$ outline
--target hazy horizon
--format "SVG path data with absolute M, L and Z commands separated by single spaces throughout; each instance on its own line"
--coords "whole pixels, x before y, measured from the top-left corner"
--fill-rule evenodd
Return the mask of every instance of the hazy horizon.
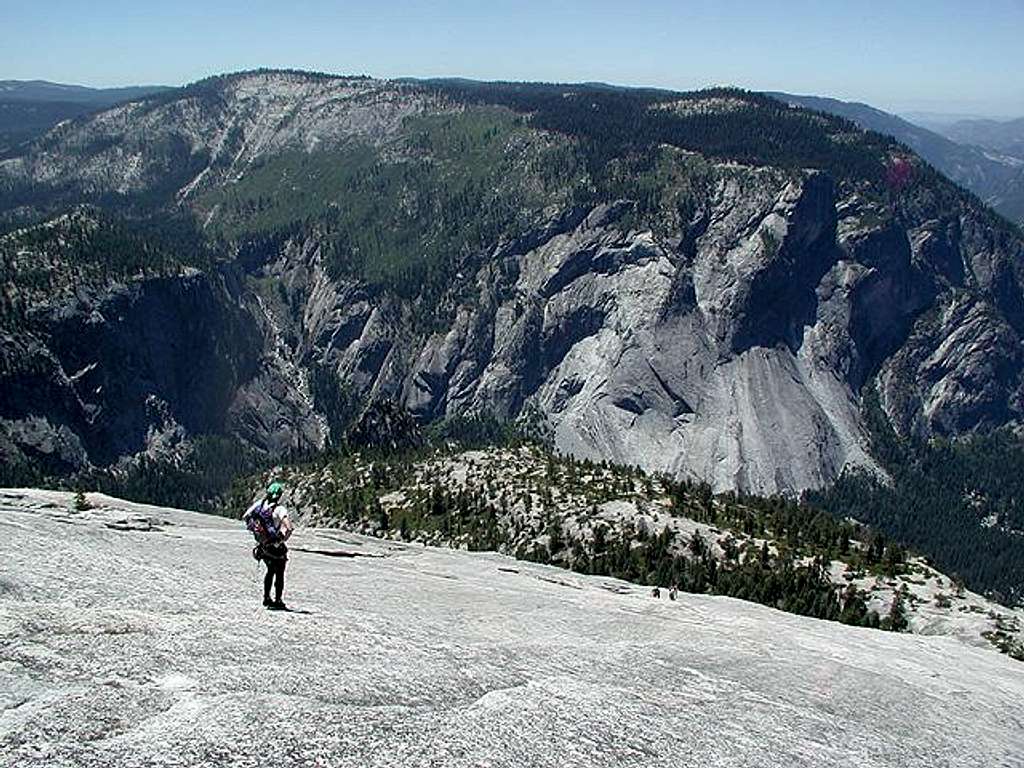
M 448 0 L 425 9 L 412 2 L 371 3 L 367 0 L 339 4 L 320 0 L 281 5 L 233 0 L 215 5 L 185 0 L 172 7 L 143 3 L 130 6 L 103 0 L 86 7 L 62 0 L 44 7 L 21 4 L 6 18 L 8 43 L 0 53 L 0 76 L 6 79 L 37 80 L 89 86 L 180 85 L 213 75 L 262 67 L 301 69 L 392 78 L 466 77 L 471 79 L 558 82 L 605 82 L 616 85 L 686 90 L 717 85 L 822 96 L 865 103 L 897 114 L 930 113 L 1009 118 L 1024 115 L 1024 49 L 1018 42 L 1024 23 L 1024 1 L 997 0 L 971 8 L 947 0 L 886 3 L 871 0 L 854 8 L 796 0 L 787 3 L 693 2 L 639 2 L 625 14 L 620 6 L 603 0 L 585 3 L 497 2 L 483 6 L 462 0 Z

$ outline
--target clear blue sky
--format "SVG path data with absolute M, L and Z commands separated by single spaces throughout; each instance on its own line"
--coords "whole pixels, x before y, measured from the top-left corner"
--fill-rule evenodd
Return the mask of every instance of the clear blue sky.
M 464 76 L 473 78 L 560 81 L 592 80 L 683 89 L 729 83 L 758 90 L 782 90 L 866 101 L 886 109 L 1024 116 L 1024 0 L 859 0 L 810 0 L 743 2 L 732 0 L 572 0 L 449 0 L 419 3 L 399 1 L 255 0 L 114 0 L 26 2 L 8 2 L 0 29 L 0 79 L 41 79 L 98 86 L 156 83 L 177 85 L 217 73 L 264 66 L 288 67 L 380 76 Z

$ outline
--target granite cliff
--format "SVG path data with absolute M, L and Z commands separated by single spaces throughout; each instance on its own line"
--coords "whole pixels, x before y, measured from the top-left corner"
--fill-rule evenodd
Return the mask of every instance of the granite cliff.
M 1019 422 L 1021 415 L 1024 244 L 1018 232 L 891 141 L 839 120 L 738 91 L 684 94 L 612 93 L 580 86 L 467 86 L 261 72 L 218 78 L 61 125 L 17 157 L 0 162 L 5 317 L 0 342 L 0 445 L 8 462 L 66 472 L 174 450 L 200 434 L 226 434 L 270 455 L 321 449 L 339 437 L 367 403 L 390 399 L 424 422 L 479 413 L 505 420 L 539 413 L 561 450 L 744 490 L 789 492 L 826 485 L 846 466 L 874 467 L 861 404 L 866 387 L 876 388 L 886 417 L 900 435 L 953 436 Z M 145 228 L 162 217 L 186 220 L 201 251 L 148 245 Z M 110 237 L 125 221 L 142 234 L 132 239 Z M 110 251 L 129 252 L 112 275 Z M 894 165 L 909 168 L 906 178 L 891 178 Z

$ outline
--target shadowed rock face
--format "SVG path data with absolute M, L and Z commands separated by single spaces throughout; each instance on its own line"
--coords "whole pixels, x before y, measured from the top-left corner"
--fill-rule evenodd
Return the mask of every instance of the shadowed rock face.
M 460 266 L 435 318 L 423 323 L 432 308 L 330 270 L 321 236 L 314 231 L 281 238 L 262 251 L 242 245 L 238 259 L 214 274 L 135 281 L 36 307 L 32 329 L 9 329 L 0 339 L 0 453 L 64 471 L 145 451 L 161 453 L 202 432 L 229 433 L 272 456 L 323 448 L 369 403 L 392 399 L 422 421 L 482 413 L 510 420 L 527 410 L 545 416 L 560 450 L 710 481 L 716 488 L 785 493 L 825 485 L 848 465 L 872 467 L 859 406 L 863 386 L 877 380 L 885 413 L 900 434 L 952 435 L 1019 422 L 1024 404 L 1020 335 L 1024 331 L 1023 248 L 1017 234 L 998 227 L 970 202 L 940 190 L 899 205 L 880 202 L 848 180 L 840 183 L 824 173 L 708 162 L 688 214 L 654 229 L 636 224 L 635 201 L 613 200 L 582 206 L 552 202 L 534 224 L 475 253 L 452 256 Z M 172 199 L 208 220 L 217 210 L 196 202 L 277 154 L 344 147 L 351 140 L 391 153 L 406 118 L 456 110 L 453 104 L 402 85 L 259 72 L 224 80 L 215 99 L 200 87 L 176 99 L 124 106 L 52 133 L 27 155 L 0 163 L 0 175 L 12 182 L 140 196 L 181 180 Z M 188 148 L 188 161 L 171 175 L 149 134 Z
M 693 765 L 958 767 L 1012 765 L 1024 749 L 1019 723 L 1024 682 L 1018 661 L 947 637 L 893 634 L 802 618 L 733 599 L 682 594 L 677 601 L 653 600 L 648 588 L 511 560 L 496 555 L 439 550 L 305 528 L 292 537 L 285 600 L 303 613 L 268 612 L 260 607 L 259 567 L 249 556 L 251 538 L 237 521 L 129 503 L 91 494 L 92 511 L 72 512 L 72 494 L 7 490 L 0 495 L 0 533 L 8 546 L 0 587 L 0 751 L 8 764 L 22 766 L 263 765 L 271 754 L 277 766 L 668 766 Z
M 514 254 L 516 281 L 495 291 L 488 266 L 476 276 L 481 288 L 476 306 L 459 312 L 450 330 L 429 337 L 405 379 L 404 401 L 411 410 L 429 418 L 478 410 L 511 415 L 524 405 L 537 406 L 551 421 L 558 447 L 572 453 L 710 480 L 716 487 L 772 492 L 822 486 L 848 465 L 872 466 L 859 410 L 859 389 L 882 367 L 885 392 L 922 393 L 927 404 L 885 399 L 889 415 L 902 431 L 957 433 L 1019 419 L 1020 360 L 1008 315 L 1014 311 L 1016 292 L 1000 301 L 960 255 L 974 243 L 954 226 L 929 223 L 911 231 L 897 224 L 864 225 L 875 212 L 853 196 L 839 201 L 829 178 L 813 173 L 796 183 L 753 172 L 718 188 L 689 259 L 646 232 L 624 232 L 616 225 L 623 206 L 600 206 L 578 225 L 521 254 Z M 929 325 L 924 312 L 964 287 L 990 309 L 974 313 L 974 327 L 950 336 L 956 317 L 930 336 L 914 328 Z M 902 354 L 928 359 L 937 354 L 950 362 L 915 370 L 896 380 Z M 1020 246 L 991 247 L 986 258 L 1002 265 Z M 970 352 L 995 356 L 982 363 Z
M 255 374 L 262 340 L 251 315 L 237 304 L 240 288 L 237 274 L 226 271 L 214 274 L 151 280 L 120 285 L 98 295 L 83 290 L 74 302 L 38 309 L 29 334 L 2 337 L 5 432 L 25 449 L 39 453 L 54 470 L 78 468 L 88 463 L 109 464 L 168 439 L 173 444 L 187 435 L 221 431 L 238 388 Z M 50 439 L 67 431 L 74 433 L 73 447 Z M 35 418 L 45 423 L 33 436 L 22 427 Z
M 0 373 L 4 394 L 0 417 L 0 450 L 29 457 L 46 470 L 61 473 L 96 465 L 104 466 L 141 453 L 163 456 L 177 452 L 191 436 L 231 433 L 271 454 L 323 446 L 327 435 L 323 417 L 314 411 L 305 380 L 277 351 L 285 343 L 240 271 L 228 266 L 213 273 L 127 282 L 105 291 L 81 290 L 73 301 L 38 307 L 26 332 L 0 334 Z

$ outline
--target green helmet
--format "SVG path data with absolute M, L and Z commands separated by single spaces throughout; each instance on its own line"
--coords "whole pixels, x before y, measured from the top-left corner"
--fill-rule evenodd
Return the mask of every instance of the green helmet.
M 283 485 L 279 482 L 274 481 L 267 488 L 266 494 L 268 498 L 274 501 L 279 500 L 283 493 Z

